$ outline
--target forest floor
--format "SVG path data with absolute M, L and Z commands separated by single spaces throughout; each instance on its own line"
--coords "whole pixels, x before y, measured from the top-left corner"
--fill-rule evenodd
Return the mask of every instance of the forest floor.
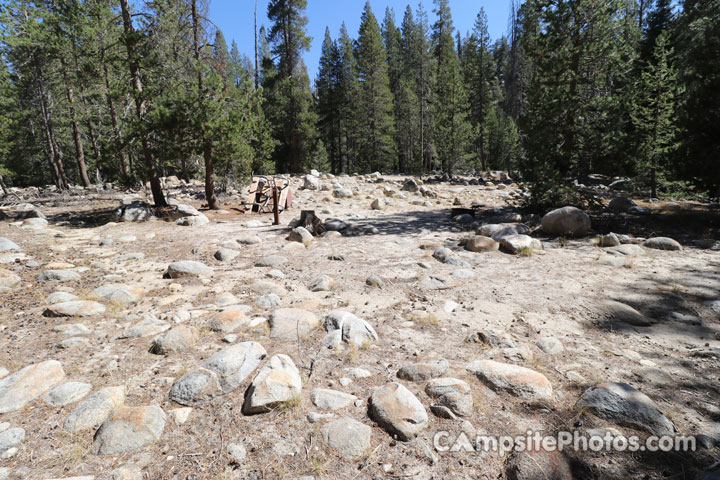
M 717 466 L 720 456 L 720 215 L 712 206 L 689 202 L 635 201 L 650 210 L 644 216 L 602 209 L 590 212 L 593 231 L 581 237 L 558 238 L 542 233 L 538 218 L 518 209 L 519 188 L 507 180 L 470 185 L 426 181 L 426 193 L 403 191 L 403 176 L 322 177 L 319 191 L 301 189 L 303 179 L 294 179 L 294 207 L 281 214 L 281 226 L 272 226 L 272 216 L 243 212 L 237 196 L 223 198 L 223 211 L 202 211 L 210 223 L 193 227 L 165 221 L 108 222 L 123 199 L 145 198 L 142 194 L 104 192 L 71 197 L 48 196 L 29 201 L 47 217 L 48 223 L 10 218 L 0 222 L 0 234 L 20 248 L 0 252 L 0 270 L 6 278 L 21 277 L 0 295 L 0 369 L 6 369 L 0 382 L 0 409 L 12 385 L 6 380 L 26 366 L 54 360 L 61 364 L 65 377 L 41 380 L 22 408 L 0 414 L 0 457 L 0 478 L 199 479 L 327 478 L 488 479 L 504 478 L 693 479 Z M 613 435 L 650 435 L 627 422 L 606 420 L 575 404 L 588 388 L 607 382 L 625 382 L 649 397 L 680 435 L 699 435 L 697 452 L 588 452 L 569 450 L 550 458 L 552 474 L 520 469 L 508 453 L 438 451 L 436 433 L 448 431 L 445 441 L 461 434 L 516 435 L 613 429 Z M 250 341 L 261 343 L 269 357 L 284 353 L 296 364 L 303 384 L 299 399 L 257 415 L 244 415 L 241 408 L 257 371 L 251 371 L 234 390 L 187 409 L 168 398 L 172 385 L 215 353 L 232 344 Z M 139 448 L 117 455 L 95 455 L 94 434 L 112 408 L 74 432 L 65 429 L 66 419 L 85 399 L 51 407 L 41 395 L 64 382 L 86 382 L 90 395 L 105 387 L 124 386 L 126 407 L 157 405 L 168 415 L 161 433 Z M 272 338 L 267 322 L 276 308 L 304 309 L 320 320 L 336 309 L 352 313 L 375 328 L 377 341 L 331 349 L 323 346 L 324 328 L 312 328 L 298 339 Z M 395 440 L 367 408 L 374 389 L 392 382 L 402 383 L 427 410 L 427 422 L 410 441 Z M 451 420 L 432 413 L 425 378 L 415 381 L 397 378 L 399 368 L 417 363 L 432 371 L 442 358 L 450 364 L 436 374 L 468 382 L 472 413 Z M 481 224 L 507 213 L 519 213 L 543 248 L 514 255 L 502 251 L 470 252 L 461 245 Z M 540 402 L 527 400 L 521 389 L 502 388 L 465 368 L 472 362 L 488 359 L 525 367 L 549 380 L 553 393 Z M 188 348 L 164 356 L 148 351 L 159 330 L 137 338 L 118 338 L 144 318 L 160 319 L 161 330 L 184 325 L 194 327 L 195 342 Z M 326 424 L 346 416 L 372 428 L 362 454 L 349 459 L 328 444 Z M 289 224 L 303 210 L 312 210 L 323 219 L 339 218 L 350 226 L 341 234 L 315 238 L 306 244 L 288 240 Z M 54 292 L 66 292 L 85 302 L 100 302 L 105 311 L 87 316 L 49 317 Z M 214 332 L 206 326 L 219 307 L 238 304 L 252 321 L 230 332 Z M 629 236 L 624 241 L 638 245 L 639 252 L 617 264 L 594 237 L 612 232 Z M 200 261 L 214 271 L 197 277 L 163 278 L 170 263 L 184 260 Z M 311 391 L 328 389 L 354 395 L 357 399 L 336 410 L 318 408 Z M 128 302 L 98 298 L 97 287 L 117 284 L 140 287 L 140 295 Z M 633 307 L 648 324 L 630 325 L 608 308 L 608 299 Z M 677 252 L 642 247 L 645 237 L 672 237 L 683 245 Z M 168 196 L 202 209 L 192 188 L 172 188 Z M 451 218 L 451 209 L 479 205 L 474 223 Z M 461 262 L 441 263 L 432 252 L 447 246 Z M 61 283 L 42 276 L 46 270 L 77 272 Z M 330 289 L 315 291 L 309 287 L 321 275 L 331 276 Z M 239 252 L 232 260 L 220 261 L 213 256 L 221 247 Z M 350 198 L 335 198 L 333 181 L 353 192 Z M 274 266 L 258 267 L 255 262 L 270 255 L 282 256 Z M 25 430 L 22 442 L 3 439 L 3 432 Z M 370 208 L 376 197 L 390 202 L 383 210 Z M 2 210 L 12 218 L 17 205 Z M 604 203 L 614 196 L 605 190 Z

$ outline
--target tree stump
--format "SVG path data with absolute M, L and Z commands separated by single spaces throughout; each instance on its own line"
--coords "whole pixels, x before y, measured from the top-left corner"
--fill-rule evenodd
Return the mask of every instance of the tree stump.
M 319 218 L 315 215 L 315 210 L 302 210 L 299 222 L 298 222 L 297 226 L 301 226 L 307 229 L 313 236 L 318 236 L 325 232 L 324 222 Z

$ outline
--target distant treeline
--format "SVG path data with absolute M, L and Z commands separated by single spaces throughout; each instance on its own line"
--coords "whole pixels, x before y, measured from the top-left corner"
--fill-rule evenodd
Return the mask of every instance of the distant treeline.
M 367 2 L 356 39 L 343 26 L 336 39 L 326 30 L 316 82 L 312 86 L 301 55 L 310 48 L 304 0 L 271 0 L 267 12 L 270 27 L 259 29 L 253 59 L 240 53 L 234 41 L 229 49 L 223 36 L 207 19 L 208 4 L 199 0 L 164 0 L 136 2 L 134 11 L 126 0 L 10 0 L 1 5 L 0 136 L 0 178 L 13 185 L 54 183 L 60 190 L 72 183 L 87 186 L 99 180 L 131 184 L 150 181 L 156 203 L 164 204 L 159 177 L 170 172 L 185 178 L 205 176 L 208 204 L 215 206 L 216 179 L 224 184 L 253 172 L 301 172 L 313 168 L 339 173 L 390 171 L 421 174 L 436 170 L 452 173 L 494 169 L 518 171 L 529 186 L 535 204 L 571 201 L 570 179 L 591 173 L 636 177 L 653 195 L 689 189 L 718 197 L 720 185 L 720 0 L 686 0 L 677 6 L 670 0 L 540 0 L 512 1 L 509 36 L 491 40 L 482 8 L 470 33 L 455 31 L 448 0 L 434 0 L 436 21 L 431 25 L 422 7 L 405 9 L 401 18 L 388 9 L 380 25 Z

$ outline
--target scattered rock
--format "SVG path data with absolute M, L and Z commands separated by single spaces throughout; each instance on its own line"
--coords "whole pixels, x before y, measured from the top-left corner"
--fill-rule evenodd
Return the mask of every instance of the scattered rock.
M 246 314 L 241 309 L 227 309 L 214 314 L 207 323 L 206 327 L 215 332 L 229 333 L 240 327 L 248 324 L 250 320 Z
M 97 455 L 116 455 L 137 450 L 160 439 L 166 423 L 166 416 L 163 410 L 157 405 L 141 407 L 119 407 L 105 421 L 95 434 L 93 449 Z
M 466 250 L 474 252 L 489 252 L 498 250 L 500 245 L 499 243 L 491 238 L 480 235 L 475 235 L 466 241 L 465 246 Z
M 551 355 L 555 355 L 563 352 L 564 348 L 561 342 L 557 338 L 553 337 L 540 337 L 536 342 L 536 344 L 540 350 L 547 354 Z
M 624 197 L 615 197 L 610 201 L 608 206 L 612 210 L 620 212 L 627 212 L 631 208 L 638 205 L 631 199 Z
M 174 279 L 179 278 L 210 276 L 213 274 L 213 269 L 198 261 L 185 260 L 183 261 L 173 262 L 168 267 L 166 275 L 170 278 Z
M 449 362 L 443 358 L 438 360 L 433 360 L 422 363 L 407 365 L 401 368 L 397 373 L 397 377 L 401 379 L 413 382 L 423 382 L 433 378 L 442 376 L 449 370 Z
M 359 347 L 368 342 L 373 343 L 378 340 L 377 334 L 370 324 L 349 312 L 343 311 L 333 311 L 324 318 L 323 323 L 323 327 L 328 334 L 337 331 L 341 332 L 340 336 L 341 340 Z
M 255 267 L 277 267 L 283 264 L 287 263 L 288 259 L 279 255 L 271 255 L 262 258 L 255 263 Z
M 306 246 L 309 246 L 313 240 L 313 236 L 306 228 L 302 227 L 297 227 L 292 230 L 287 238 L 288 240 L 301 243 Z
M 274 311 L 269 318 L 269 324 L 271 329 L 270 334 L 270 339 L 289 341 L 295 341 L 309 334 L 313 329 L 318 327 L 320 323 L 318 318 L 310 311 L 294 308 L 282 308 Z
M 666 237 L 654 237 L 646 240 L 643 245 L 647 248 L 662 250 L 677 251 L 682 249 L 682 246 L 678 242 L 673 239 Z
M 228 393 L 234 390 L 256 369 L 267 354 L 266 350 L 257 342 L 250 341 L 241 343 L 224 348 L 203 362 L 200 367 L 213 372 L 218 375 L 219 385 L 224 393 Z
M 529 250 L 538 250 L 542 249 L 542 245 L 540 241 L 527 235 L 513 235 L 509 236 L 505 236 L 500 239 L 500 246 L 505 251 L 514 254 Z
M 539 450 L 526 450 L 513 452 L 506 463 L 506 474 L 508 480 L 573 480 L 573 476 L 568 461 L 561 452 L 555 450 L 551 451 Z
M 170 400 L 182 405 L 191 406 L 197 406 L 206 403 L 215 397 L 223 394 L 217 374 L 206 369 L 200 368 L 182 377 L 172 385 L 169 395 Z
M 14 273 L 8 270 L 0 268 L 0 289 L 13 289 L 20 285 L 21 281 L 21 277 Z
M 273 293 L 260 296 L 256 301 L 256 306 L 261 309 L 271 309 L 276 307 L 280 305 L 281 301 L 280 297 Z
M 371 428 L 349 417 L 345 417 L 330 422 L 323 427 L 321 431 L 323 437 L 323 441 L 329 446 L 337 451 L 340 457 L 347 459 L 353 459 L 361 457 L 369 451 L 371 443 Z
M 46 270 L 38 276 L 38 281 L 42 283 L 49 282 L 65 283 L 66 282 L 78 280 L 82 277 L 76 272 L 71 270 Z
M 505 390 L 525 400 L 535 401 L 552 399 L 552 386 L 546 377 L 540 373 L 527 368 L 515 365 L 502 363 L 490 360 L 478 360 L 467 365 L 466 369 L 474 374 L 482 381 L 497 390 Z
M 591 227 L 591 222 L 589 216 L 581 210 L 575 207 L 564 207 L 551 211 L 542 218 L 542 228 L 545 233 L 552 235 L 572 235 L 577 236 L 587 234 Z
M 0 433 L 0 459 L 7 459 L 15 455 L 17 448 L 25 438 L 25 430 L 21 428 L 10 428 Z
M 675 435 L 675 428 L 671 421 L 663 415 L 654 402 L 647 396 L 626 383 L 618 383 L 613 382 L 598 385 L 585 391 L 576 406 L 588 409 L 592 413 L 601 418 L 626 426 L 645 431 L 657 436 Z
M 338 391 L 326 389 L 314 389 L 311 393 L 310 398 L 314 405 L 319 408 L 324 409 L 336 410 L 344 408 L 354 403 L 357 399 L 357 397 L 353 395 Z
M 59 384 L 66 376 L 60 363 L 54 360 L 50 360 L 36 364 L 30 365 L 0 380 L 0 414 L 14 412 L 39 397 Z
M 427 426 L 428 418 L 426 410 L 414 394 L 401 384 L 394 382 L 374 389 L 369 401 L 369 416 L 389 433 L 402 441 L 409 441 Z
M 98 302 L 77 300 L 75 301 L 65 302 L 49 306 L 43 313 L 43 316 L 48 317 L 71 317 L 75 316 L 82 317 L 86 317 L 99 315 L 105 313 L 106 307 Z
M 150 317 L 145 317 L 145 319 L 139 322 L 127 330 L 121 333 L 117 338 L 120 339 L 133 339 L 156 335 L 170 329 L 171 325 L 167 322 Z
M 246 398 L 243 407 L 243 413 L 252 414 L 268 412 L 282 404 L 295 400 L 301 394 L 302 382 L 299 371 L 290 357 L 282 354 L 276 354 L 268 362 L 260 371 L 254 379 L 246 394 Z
M 604 300 L 603 305 L 610 316 L 616 320 L 634 326 L 649 326 L 653 324 L 653 321 L 630 306 L 613 300 Z
M 436 378 L 429 381 L 424 390 L 428 396 L 434 399 L 434 405 L 446 408 L 454 415 L 463 417 L 470 416 L 473 411 L 473 400 L 470 386 L 465 381 L 454 378 Z
M 333 278 L 327 275 L 321 275 L 314 280 L 308 287 L 309 290 L 313 292 L 328 291 L 332 290 L 335 286 L 335 282 Z
M 56 407 L 63 406 L 76 402 L 84 398 L 92 389 L 92 385 L 81 382 L 69 382 L 58 386 L 53 389 L 44 396 L 43 399 L 48 405 Z
M 86 398 L 69 414 L 64 423 L 63 430 L 69 433 L 74 433 L 86 429 L 96 428 L 107 418 L 110 413 L 118 407 L 124 404 L 126 388 L 125 386 L 116 386 L 114 387 L 106 387 L 92 394 Z
M 167 355 L 192 348 L 195 344 L 197 339 L 197 330 L 193 327 L 185 325 L 178 325 L 168 331 L 162 336 L 154 340 L 150 349 L 150 353 L 161 355 Z
M 222 262 L 229 262 L 233 260 L 240 255 L 241 252 L 227 248 L 220 248 L 214 253 L 214 258 Z
M 0 237 L 0 252 L 4 252 L 16 250 L 20 251 L 20 247 L 14 242 L 9 239 L 4 237 Z
M 438 248 L 433 252 L 433 257 L 439 261 L 451 265 L 461 267 L 468 267 L 471 265 L 457 255 L 451 250 L 447 248 Z

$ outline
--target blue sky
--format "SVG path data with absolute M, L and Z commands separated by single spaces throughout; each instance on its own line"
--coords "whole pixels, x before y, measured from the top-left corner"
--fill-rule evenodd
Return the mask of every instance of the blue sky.
M 330 28 L 332 37 L 337 38 L 341 24 L 344 20 L 351 36 L 357 38 L 361 14 L 366 0 L 309 0 L 306 12 L 309 22 L 307 27 L 308 33 L 313 38 L 311 50 L 304 57 L 312 80 L 317 74 L 320 52 L 326 26 Z M 211 0 L 209 18 L 223 31 L 229 46 L 233 38 L 237 43 L 240 51 L 252 57 L 253 49 L 253 16 L 255 0 Z M 485 10 L 488 20 L 490 35 L 494 40 L 507 33 L 510 0 L 449 0 L 455 27 L 464 33 L 471 30 L 478 12 L 482 6 Z M 395 10 L 396 24 L 400 24 L 406 5 L 410 4 L 414 12 L 418 4 L 418 0 L 371 0 L 371 7 L 380 24 L 384 16 L 385 8 L 389 6 Z M 268 0 L 258 0 L 258 25 L 269 24 L 266 13 Z M 428 13 L 431 25 L 435 19 L 432 0 L 422 0 L 422 4 Z

